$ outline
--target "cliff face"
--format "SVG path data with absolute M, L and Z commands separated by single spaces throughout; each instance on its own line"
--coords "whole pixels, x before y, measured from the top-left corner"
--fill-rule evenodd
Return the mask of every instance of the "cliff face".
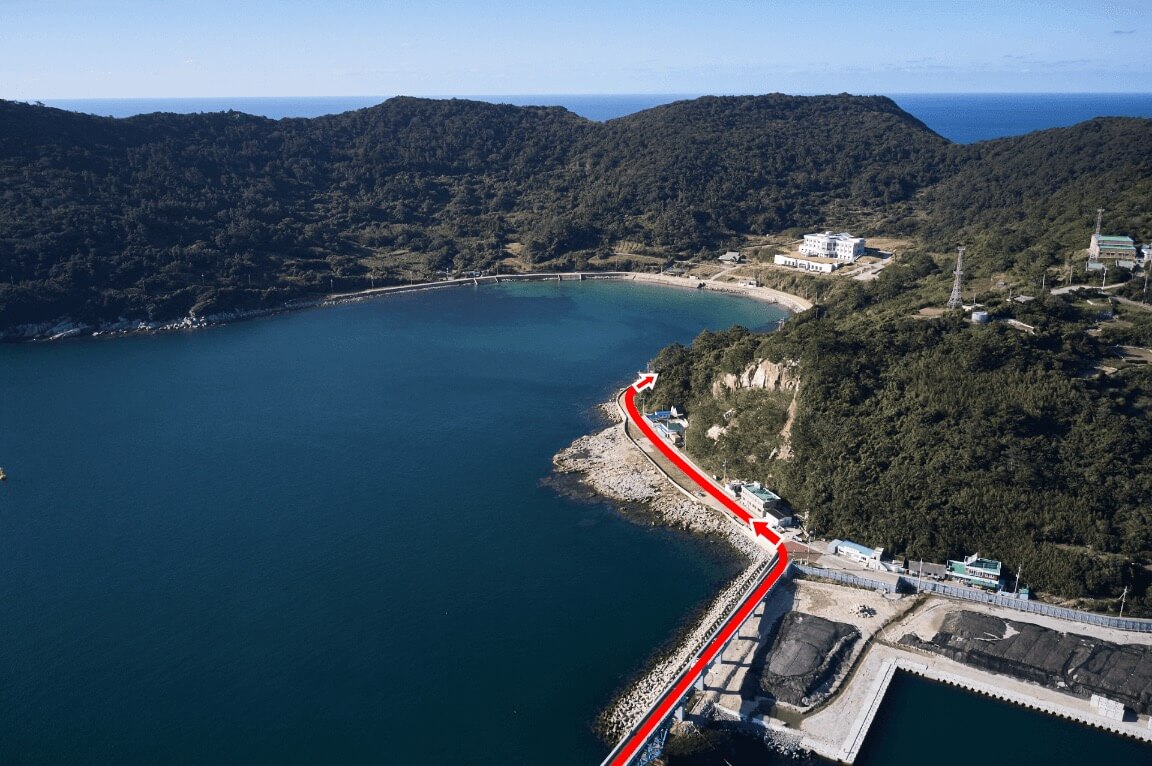
M 776 447 L 770 454 L 770 459 L 789 460 L 792 454 L 790 440 L 791 430 L 797 411 L 797 396 L 800 386 L 799 363 L 793 359 L 777 362 L 765 359 L 759 359 L 752 362 L 739 374 L 728 373 L 722 375 L 712 383 L 712 397 L 718 399 L 728 392 L 748 391 L 791 392 L 793 397 L 787 407 L 785 419 L 779 431 L 779 441 Z M 728 431 L 727 427 L 717 424 L 708 429 L 708 437 L 716 441 Z
M 769 360 L 758 360 L 747 366 L 740 374 L 727 373 L 717 378 L 713 384 L 712 392 L 714 397 L 719 397 L 725 389 L 733 391 L 741 389 L 766 389 L 774 391 L 790 390 L 798 392 L 800 381 L 797 361 L 790 360 L 778 363 Z

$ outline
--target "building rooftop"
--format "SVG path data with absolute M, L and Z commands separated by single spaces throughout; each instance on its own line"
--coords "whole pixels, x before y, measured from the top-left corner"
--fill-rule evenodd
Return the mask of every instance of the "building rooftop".
M 743 489 L 765 501 L 775 501 L 780 499 L 778 495 L 767 489 L 761 486 L 749 485 L 745 485 Z
M 980 558 L 977 553 L 960 561 L 948 560 L 948 567 L 951 572 L 959 574 L 971 574 L 994 579 L 999 578 L 1001 571 L 1001 562 L 988 559 Z
M 875 550 L 854 542 L 844 540 L 846 541 L 833 541 L 838 543 L 838 547 L 851 549 L 866 557 L 871 557 L 875 555 Z
M 1096 240 L 1099 245 L 1110 245 L 1133 246 L 1134 242 L 1130 237 L 1117 235 L 1096 235 Z

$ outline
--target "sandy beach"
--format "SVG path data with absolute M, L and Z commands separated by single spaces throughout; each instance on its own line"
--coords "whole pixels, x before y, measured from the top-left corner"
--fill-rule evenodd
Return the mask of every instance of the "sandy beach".
M 405 293 L 517 281 L 580 281 L 606 279 L 641 282 L 683 289 L 698 289 L 702 283 L 710 291 L 736 294 L 780 305 L 794 312 L 807 310 L 813 305 L 803 298 L 766 287 L 756 287 L 735 283 L 695 280 L 658 274 L 623 272 L 571 272 L 567 273 L 533 273 L 452 279 L 375 288 L 290 301 L 281 306 L 225 312 L 200 316 L 189 316 L 163 321 L 127 320 L 90 324 L 63 317 L 50 321 L 13 327 L 0 334 L 0 340 L 17 341 L 42 341 L 84 336 L 117 336 L 194 330 L 306 309 L 331 306 Z

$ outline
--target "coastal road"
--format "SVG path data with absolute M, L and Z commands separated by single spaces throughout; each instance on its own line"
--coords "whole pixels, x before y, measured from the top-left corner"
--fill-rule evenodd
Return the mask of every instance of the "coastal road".
M 720 485 L 704 474 L 657 434 L 636 407 L 635 398 L 639 392 L 655 385 L 657 376 L 651 373 L 642 375 L 625 393 L 623 399 L 628 418 L 661 453 L 711 496 L 720 502 L 736 521 L 774 549 L 776 553 L 768 573 L 732 612 L 690 666 L 676 680 L 644 717 L 615 748 L 603 764 L 613 766 L 626 766 L 640 751 L 653 733 L 673 712 L 720 653 L 731 638 L 778 581 L 788 565 L 787 551 L 767 522 L 754 517 L 723 491 Z

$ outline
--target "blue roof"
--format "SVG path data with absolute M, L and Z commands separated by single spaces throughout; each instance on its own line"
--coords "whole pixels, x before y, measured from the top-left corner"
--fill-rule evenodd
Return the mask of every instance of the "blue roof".
M 876 554 L 874 550 L 862 545 L 849 541 L 840 541 L 839 546 L 841 548 L 847 548 L 855 551 L 866 557 L 870 557 Z

